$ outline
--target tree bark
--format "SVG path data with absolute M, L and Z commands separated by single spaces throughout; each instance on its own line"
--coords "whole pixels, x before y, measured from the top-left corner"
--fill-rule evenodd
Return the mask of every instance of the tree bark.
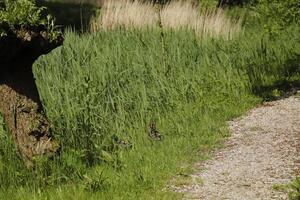
M 50 124 L 44 112 L 32 71 L 32 63 L 41 55 L 47 53 L 62 43 L 62 38 L 58 38 L 58 40 L 51 42 L 45 36 L 46 32 L 40 31 L 20 30 L 17 34 L 11 33 L 6 37 L 0 40 L 0 112 L 3 113 L 6 125 L 13 137 L 20 155 L 28 167 L 33 165 L 33 161 L 36 156 L 44 155 L 51 156 L 58 152 L 59 146 L 57 142 L 54 139 L 50 129 Z

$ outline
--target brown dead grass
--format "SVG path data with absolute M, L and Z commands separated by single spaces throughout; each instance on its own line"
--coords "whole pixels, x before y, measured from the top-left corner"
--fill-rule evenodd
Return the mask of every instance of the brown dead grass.
M 132 28 L 143 28 L 153 26 L 157 23 L 158 19 L 158 14 L 155 7 L 149 3 L 143 3 L 139 1 L 135 1 L 133 2 L 129 0 L 108 0 L 103 2 L 101 15 L 93 20 L 91 29 L 95 32 L 101 29 L 107 30 L 111 30 L 121 26 L 127 29 Z
M 224 9 L 218 9 L 211 11 L 206 11 L 201 15 L 196 7 L 191 4 L 184 1 L 177 1 L 171 3 L 164 7 L 161 13 L 161 18 L 163 27 L 167 28 L 176 29 L 185 28 L 193 30 L 200 36 L 205 37 L 209 36 L 212 37 L 224 37 L 228 39 L 232 38 L 233 36 L 241 31 L 241 21 L 234 21 L 226 16 Z
M 240 32 L 242 30 L 240 21 L 235 21 L 226 16 L 225 11 L 221 9 L 217 9 L 212 11 L 206 11 L 200 15 L 199 9 L 189 1 L 174 1 L 162 7 L 149 3 L 144 3 L 137 0 L 133 1 L 127 0 L 108 0 L 103 2 L 101 14 L 93 19 L 91 25 L 91 31 L 96 32 L 101 30 L 108 31 L 120 27 L 127 29 L 144 29 L 158 27 L 160 23 L 164 29 L 170 29 L 174 30 L 181 29 L 189 29 L 195 31 L 196 34 L 202 37 L 222 37 L 226 39 L 230 39 Z

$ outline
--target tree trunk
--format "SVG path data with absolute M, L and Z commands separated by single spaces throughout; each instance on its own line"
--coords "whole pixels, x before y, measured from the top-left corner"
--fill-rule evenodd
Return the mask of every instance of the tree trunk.
M 0 40 L 0 112 L 2 112 L 7 126 L 13 137 L 20 154 L 25 163 L 28 167 L 32 165 L 34 157 L 42 155 L 52 156 L 57 152 L 59 146 L 51 134 L 49 122 L 43 110 L 32 71 L 32 64 L 39 56 L 48 52 L 62 43 L 62 38 L 54 42 L 50 42 L 38 32 L 33 32 L 26 30 L 22 30 L 21 32 L 24 37 L 19 38 L 20 34 L 12 34 L 3 39 Z

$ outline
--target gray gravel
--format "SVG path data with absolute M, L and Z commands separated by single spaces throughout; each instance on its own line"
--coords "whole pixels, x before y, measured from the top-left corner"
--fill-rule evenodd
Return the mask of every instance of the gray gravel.
M 265 200 L 288 199 L 287 194 L 281 191 L 273 189 L 274 185 L 289 183 L 299 172 L 300 166 L 300 98 L 298 97 L 292 97 L 285 99 L 266 103 L 259 107 L 252 110 L 242 117 L 229 122 L 229 127 L 232 135 L 227 140 L 225 148 L 216 152 L 213 159 L 196 165 L 198 172 L 192 175 L 193 180 L 193 184 L 180 188 L 174 188 L 178 192 L 185 192 L 184 199 L 223 200 L 223 199 L 238 200 Z

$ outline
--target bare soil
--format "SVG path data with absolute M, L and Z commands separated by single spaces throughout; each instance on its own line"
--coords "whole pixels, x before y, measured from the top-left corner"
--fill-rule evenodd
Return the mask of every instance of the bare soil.
M 51 41 L 43 27 L 33 27 L 29 29 L 22 28 L 16 32 L 10 31 L 7 36 L 0 38 L 0 112 L 3 114 L 6 126 L 13 137 L 20 155 L 28 167 L 32 166 L 34 157 L 42 155 L 53 156 L 58 150 L 59 146 L 52 136 L 50 129 L 50 124 L 43 110 L 42 104 L 40 100 L 33 73 L 32 72 L 32 63 L 41 55 L 47 53 L 61 44 L 63 40 L 60 36 L 55 41 Z

